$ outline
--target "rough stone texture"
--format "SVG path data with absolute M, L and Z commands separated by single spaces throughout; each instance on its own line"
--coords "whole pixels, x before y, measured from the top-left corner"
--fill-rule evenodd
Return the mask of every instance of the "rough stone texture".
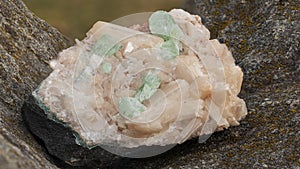
M 42 147 L 38 144 L 25 127 L 21 115 L 21 107 L 25 99 L 38 84 L 49 74 L 51 70 L 48 65 L 47 61 L 57 56 L 57 52 L 69 46 L 69 41 L 55 29 L 50 26 L 42 20 L 33 15 L 20 0 L 0 0 L 0 73 L 1 77 L 0 82 L 0 169 L 17 168 L 26 168 L 30 169 L 35 168 L 58 168 L 46 159 L 50 157 L 44 154 Z
M 74 135 L 71 129 L 64 126 L 53 121 L 48 119 L 45 113 L 37 104 L 33 104 L 36 100 L 31 96 L 25 103 L 24 107 L 22 109 L 24 115 L 24 119 L 28 122 L 30 130 L 41 139 L 44 143 L 49 153 L 58 158 L 54 161 L 59 163 L 64 167 L 68 167 L 69 165 L 76 166 L 85 166 L 82 168 L 88 167 L 90 168 L 98 166 L 110 166 L 114 162 L 116 162 L 121 158 L 105 151 L 99 147 L 91 149 L 85 148 L 76 144 Z
M 186 4 L 185 8 L 200 15 L 203 19 L 205 24 L 212 33 L 212 38 L 217 38 L 221 41 L 226 43 L 232 51 L 238 65 L 243 68 L 245 79 L 240 97 L 245 99 L 249 112 L 248 116 L 242 121 L 240 126 L 213 134 L 205 143 L 199 144 L 196 140 L 192 140 L 176 147 L 166 153 L 152 158 L 142 159 L 126 159 L 112 160 L 109 168 L 231 168 L 300 168 L 300 119 L 299 102 L 300 82 L 299 78 L 300 46 L 300 2 L 291 0 L 281 1 L 239 1 L 227 0 L 223 1 L 205 0 L 195 3 L 194 0 L 189 0 Z M 1 93 L 0 112 L 0 167 L 14 166 L 23 162 L 27 161 L 28 168 L 55 168 L 52 164 L 46 161 L 41 152 L 41 147 L 34 143 L 24 127 L 20 115 L 20 108 L 24 99 L 39 82 L 46 77 L 50 70 L 47 64 L 48 60 L 55 56 L 62 48 L 66 48 L 66 40 L 55 30 L 28 12 L 18 0 L 10 1 L 1 0 L 0 5 L 0 66 L 1 78 L 0 89 Z M 50 153 L 56 153 L 69 158 L 73 154 L 63 149 L 54 138 L 50 139 L 53 134 L 57 135 L 61 132 L 45 132 L 47 128 L 43 130 L 37 126 L 35 134 L 44 140 Z M 93 157 L 92 164 L 93 168 L 101 167 L 101 164 L 97 165 L 97 151 L 93 150 L 88 153 L 84 152 L 83 157 Z M 78 154 L 83 153 L 77 150 Z M 12 154 L 17 157 L 10 156 Z

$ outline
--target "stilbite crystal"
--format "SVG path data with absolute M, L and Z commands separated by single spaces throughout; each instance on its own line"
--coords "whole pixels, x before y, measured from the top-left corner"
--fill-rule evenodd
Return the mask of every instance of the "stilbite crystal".
M 86 38 L 75 45 L 61 52 L 58 59 L 51 62 L 51 66 L 54 70 L 33 94 L 40 103 L 40 107 L 60 121 L 71 127 L 79 135 L 82 142 L 89 146 L 105 144 L 116 144 L 122 147 L 132 147 L 177 144 L 193 137 L 212 133 L 217 130 L 227 129 L 230 125 L 238 125 L 240 120 L 247 114 L 246 106 L 243 100 L 236 96 L 240 91 L 243 75 L 242 70 L 235 64 L 231 53 L 224 44 L 220 44 L 217 40 L 209 40 L 209 32 L 203 25 L 199 16 L 192 15 L 182 10 L 174 10 L 168 13 L 160 11 L 164 18 L 173 18 L 168 23 L 172 30 L 159 31 L 155 22 L 161 18 L 156 12 L 150 17 L 149 24 L 151 35 L 135 30 L 103 22 L 97 22 L 87 34 Z M 134 98 L 137 92 L 143 93 L 143 79 L 149 71 L 156 71 L 160 82 L 149 96 Z M 162 49 L 168 49 L 173 54 L 167 59 L 161 59 Z M 173 35 L 178 35 L 177 39 L 172 39 Z M 103 57 L 107 54 L 111 57 Z

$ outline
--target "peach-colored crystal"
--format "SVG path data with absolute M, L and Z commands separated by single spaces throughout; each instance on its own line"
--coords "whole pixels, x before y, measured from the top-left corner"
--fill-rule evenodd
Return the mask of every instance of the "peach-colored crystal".
M 50 111 L 54 117 L 72 128 L 87 145 L 91 145 L 115 143 L 125 147 L 136 147 L 142 145 L 165 145 L 177 143 L 181 143 L 190 138 L 206 134 L 210 134 L 217 130 L 225 129 L 232 125 L 239 125 L 239 121 L 247 114 L 245 102 L 237 96 L 240 91 L 243 78 L 243 74 L 240 67 L 236 66 L 231 53 L 225 44 L 221 44 L 216 40 L 209 40 L 210 33 L 201 22 L 201 17 L 192 15 L 182 10 L 176 9 L 169 12 L 186 36 L 182 40 L 182 49 L 179 56 L 171 60 L 165 60 L 160 58 L 159 48 L 165 39 L 145 32 L 140 32 L 138 26 L 134 26 L 135 30 L 104 22 L 97 22 L 82 41 L 77 41 L 76 45 L 61 52 L 57 60 L 53 60 L 50 64 L 53 71 L 34 93 L 35 97 L 39 99 Z M 148 108 L 139 116 L 130 120 L 119 114 L 117 102 L 122 96 L 133 96 L 142 84 L 143 77 L 148 69 L 153 69 L 161 81 L 160 87 L 144 104 Z M 110 57 L 106 57 L 105 61 L 112 66 L 111 73 L 104 73 L 97 64 L 104 60 L 89 52 L 98 39 L 105 34 L 112 36 L 122 45 L 121 49 Z M 81 77 L 84 72 L 88 72 L 82 79 Z

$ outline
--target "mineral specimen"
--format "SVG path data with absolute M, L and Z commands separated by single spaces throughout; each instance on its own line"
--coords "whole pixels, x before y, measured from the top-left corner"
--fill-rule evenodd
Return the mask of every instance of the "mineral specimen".
M 133 148 L 141 146 L 162 146 L 181 143 L 190 138 L 210 134 L 217 130 L 227 129 L 230 125 L 239 125 L 239 121 L 247 114 L 246 106 L 243 100 L 237 97 L 241 87 L 243 74 L 240 68 L 236 66 L 231 53 L 224 44 L 220 44 L 217 40 L 210 40 L 209 32 L 203 25 L 199 16 L 191 15 L 183 10 L 175 9 L 169 12 L 159 11 L 152 14 L 147 22 L 147 31 L 143 32 L 136 26 L 129 28 L 103 22 L 97 22 L 89 32 L 84 40 L 78 41 L 76 45 L 61 52 L 57 60 L 51 61 L 52 72 L 33 93 L 40 107 L 48 114 L 50 118 L 71 128 L 77 137 L 78 144 L 90 147 L 98 145 L 115 145 L 127 148 Z

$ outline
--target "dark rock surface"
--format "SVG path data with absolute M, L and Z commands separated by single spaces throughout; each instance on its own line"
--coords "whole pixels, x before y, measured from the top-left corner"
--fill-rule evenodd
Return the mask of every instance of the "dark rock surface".
M 213 134 L 205 143 L 199 144 L 196 139 L 177 146 L 168 152 L 155 157 L 143 159 L 136 159 L 118 158 L 114 156 L 101 156 L 102 151 L 98 148 L 89 150 L 77 146 L 69 130 L 61 127 L 57 123 L 47 120 L 44 114 L 33 114 L 28 111 L 24 115 L 32 132 L 39 137 L 49 153 L 74 165 L 80 165 L 84 164 L 87 166 L 74 168 L 101 168 L 105 165 L 109 165 L 109 168 L 300 168 L 300 116 L 299 103 L 300 81 L 299 77 L 300 65 L 300 1 L 239 1 L 227 0 L 223 1 L 209 0 L 189 0 L 185 5 L 186 10 L 201 15 L 204 23 L 211 32 L 212 38 L 217 38 L 228 45 L 233 53 L 237 63 L 244 70 L 244 80 L 243 87 L 240 97 L 246 100 L 249 112 L 248 116 L 242 121 L 240 126 L 232 127 L 227 130 Z M 0 69 L 1 77 L 0 90 L 1 94 L 0 107 L 0 168 L 3 161 L 14 167 L 14 163 L 5 159 L 12 159 L 3 147 L 14 147 L 10 150 L 19 149 L 20 155 L 16 154 L 17 164 L 24 161 L 32 164 L 33 168 L 52 168 L 55 167 L 44 159 L 50 156 L 42 153 L 41 148 L 32 138 L 24 127 L 20 114 L 20 108 L 24 100 L 38 84 L 51 71 L 47 64 L 48 60 L 56 56 L 58 51 L 67 47 L 68 42 L 62 35 L 42 21 L 34 16 L 17 0 L 6 1 L 2 0 L 0 4 Z M 107 163 L 103 164 L 103 160 L 110 159 Z M 73 168 L 64 164 L 63 168 Z M 24 112 L 32 107 L 26 106 Z M 52 157 L 52 161 L 61 161 Z
M 112 154 L 98 147 L 91 149 L 85 148 L 76 144 L 74 135 L 71 129 L 64 126 L 53 121 L 48 119 L 46 114 L 38 105 L 38 104 L 32 95 L 25 103 L 22 109 L 23 114 L 24 118 L 27 122 L 31 131 L 41 139 L 44 143 L 49 153 L 57 158 L 53 160 L 62 167 L 68 167 L 68 165 L 77 166 L 85 166 L 82 168 L 91 168 L 94 166 L 109 166 L 113 163 L 117 163 L 117 162 L 121 157 Z

